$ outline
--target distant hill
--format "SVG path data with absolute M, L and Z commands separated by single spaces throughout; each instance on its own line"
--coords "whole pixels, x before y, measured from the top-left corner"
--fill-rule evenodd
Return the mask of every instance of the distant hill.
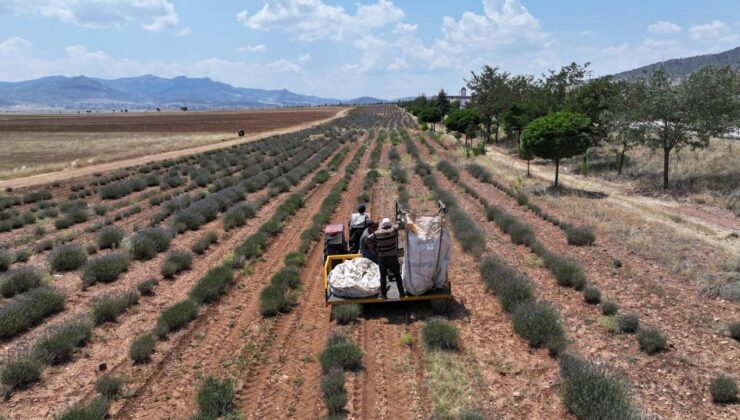
M 169 79 L 150 75 L 124 78 L 110 80 L 79 76 L 75 77 L 55 76 L 20 82 L 0 82 L 0 107 L 20 109 L 49 108 L 78 109 L 118 109 L 122 108 L 143 109 L 158 107 L 167 108 L 186 106 L 192 109 L 234 108 L 248 107 L 253 108 L 348 104 L 361 104 L 386 102 L 380 99 L 367 97 L 345 100 L 304 95 L 285 90 L 269 90 L 237 87 L 207 78 L 191 78 L 182 76 Z
M 652 64 L 635 69 L 619 73 L 613 75 L 615 79 L 634 80 L 648 77 L 657 69 L 661 67 L 673 78 L 678 79 L 682 79 L 701 68 L 707 66 L 730 66 L 736 70 L 740 70 L 740 46 L 731 50 L 715 54 L 702 55 L 685 58 L 673 59 Z

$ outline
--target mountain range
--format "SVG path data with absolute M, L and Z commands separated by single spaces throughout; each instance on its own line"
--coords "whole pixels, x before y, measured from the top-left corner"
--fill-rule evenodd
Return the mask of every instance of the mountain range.
M 191 78 L 183 76 L 168 79 L 151 75 L 114 79 L 103 79 L 80 76 L 75 77 L 55 76 L 20 82 L 0 82 L 0 108 L 25 109 L 57 108 L 68 109 L 128 109 L 169 108 L 186 106 L 191 109 L 236 108 L 266 108 L 273 107 L 376 103 L 385 101 L 377 98 L 363 97 L 345 100 L 298 94 L 287 90 L 269 90 L 237 87 L 207 78 Z
M 730 50 L 714 54 L 700 55 L 691 57 L 674 59 L 655 63 L 635 69 L 619 73 L 613 75 L 614 79 L 631 80 L 642 79 L 650 76 L 656 69 L 661 68 L 673 79 L 682 79 L 703 67 L 708 66 L 729 66 L 735 70 L 740 70 L 740 46 Z

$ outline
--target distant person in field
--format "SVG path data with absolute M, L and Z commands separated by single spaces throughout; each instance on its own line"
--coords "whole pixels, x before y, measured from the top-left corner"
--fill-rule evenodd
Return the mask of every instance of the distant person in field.
M 387 279 L 389 270 L 396 280 L 400 298 L 406 296 L 401 279 L 400 265 L 398 258 L 398 240 L 399 232 L 397 227 L 393 225 L 390 219 L 384 218 L 376 231 L 368 236 L 367 241 L 368 249 L 374 254 L 378 256 L 378 262 L 380 274 L 381 288 L 381 294 L 383 299 L 387 298 Z
M 359 204 L 356 213 L 352 213 L 348 224 L 349 230 L 349 237 L 350 253 L 355 254 L 359 252 L 359 241 L 370 220 L 368 214 L 366 214 L 366 208 L 365 204 Z
M 367 227 L 363 232 L 360 238 L 359 243 L 359 251 L 362 257 L 369 259 L 376 264 L 380 263 L 379 262 L 378 256 L 371 251 L 368 247 L 367 242 L 368 237 L 375 232 L 378 227 L 378 222 L 369 221 Z

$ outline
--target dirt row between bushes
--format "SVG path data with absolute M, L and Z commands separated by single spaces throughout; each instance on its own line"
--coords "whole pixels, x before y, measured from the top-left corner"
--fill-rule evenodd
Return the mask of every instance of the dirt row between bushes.
M 429 418 L 431 404 L 424 390 L 424 374 L 422 358 L 418 343 L 410 347 L 401 344 L 401 336 L 407 332 L 417 335 L 420 328 L 418 313 L 430 313 L 427 302 L 421 303 L 384 303 L 363 305 L 363 312 L 355 328 L 350 333 L 351 339 L 363 349 L 365 368 L 361 374 L 348 376 L 347 389 L 350 400 L 348 406 L 351 418 L 364 419 L 422 419 Z M 384 175 L 378 178 L 376 185 L 371 189 L 371 201 L 367 205 L 372 219 L 378 222 L 386 217 L 395 220 L 395 201 L 398 195 L 395 184 L 388 175 L 390 142 L 386 137 L 378 165 L 379 172 Z
M 268 245 L 262 257 L 250 266 L 251 274 L 238 273 L 230 290 L 219 302 L 211 306 L 187 329 L 173 340 L 163 360 L 154 367 L 134 397 L 111 409 L 111 413 L 117 418 L 182 418 L 195 413 L 195 391 L 200 377 L 206 374 L 233 377 L 237 391 L 236 404 L 241 406 L 246 393 L 251 391 L 248 386 L 251 377 L 262 363 L 266 363 L 268 351 L 273 343 L 280 318 L 263 319 L 259 313 L 259 291 L 269 282 L 270 278 L 282 265 L 283 258 L 299 241 L 300 234 L 311 222 L 311 217 L 318 209 L 323 199 L 329 192 L 361 143 L 357 141 L 332 178 L 307 195 L 304 206 Z M 239 243 L 247 235 L 239 235 Z
M 341 108 L 331 117 L 299 124 L 284 128 L 266 131 L 241 137 L 230 136 L 217 143 L 213 143 L 185 149 L 175 150 L 125 159 L 72 169 L 8 180 L 0 181 L 0 189 L 10 188 L 19 189 L 48 184 L 53 182 L 92 175 L 97 172 L 106 172 L 131 166 L 135 166 L 168 159 L 174 159 L 184 156 L 228 147 L 277 135 L 284 134 L 309 128 L 329 122 L 347 115 L 352 108 Z
M 479 220 L 489 239 L 489 247 L 535 281 L 538 296 L 556 304 L 564 317 L 569 337 L 574 341 L 571 346 L 590 359 L 603 361 L 618 369 L 626 375 L 642 407 L 649 412 L 668 417 L 687 415 L 698 418 L 737 416 L 740 412 L 739 406 L 720 406 L 712 404 L 709 394 L 709 381 L 719 373 L 739 374 L 740 347 L 731 338 L 717 334 L 721 324 L 738 318 L 737 306 L 725 301 L 700 298 L 693 287 L 672 276 L 660 267 L 643 260 L 624 247 L 598 236 L 596 245 L 591 247 L 575 247 L 567 245 L 565 234 L 559 229 L 516 204 L 514 200 L 492 186 L 478 181 L 457 164 L 461 180 L 474 188 L 493 205 L 499 206 L 534 228 L 538 238 L 547 248 L 579 261 L 590 282 L 601 289 L 603 298 L 613 298 L 620 305 L 620 313 L 634 312 L 640 315 L 641 325 L 657 327 L 667 336 L 670 351 L 652 356 L 640 352 L 635 335 L 612 334 L 604 327 L 599 307 L 585 304 L 581 293 L 558 286 L 552 275 L 527 247 L 514 245 L 493 222 L 487 222 L 484 210 L 479 202 L 460 190 L 439 172 L 435 174 L 441 187 L 456 193 L 461 205 L 475 220 Z M 456 163 L 459 158 L 434 146 L 438 154 Z M 422 155 L 429 159 L 426 148 L 418 147 Z M 622 268 L 615 268 L 614 260 L 620 260 Z
M 245 391 L 237 400 L 238 410 L 247 418 L 323 418 L 322 397 L 320 387 L 321 378 L 318 357 L 332 327 L 329 308 L 324 305 L 323 260 L 323 238 L 314 243 L 301 270 L 302 285 L 297 304 L 288 314 L 280 315 L 275 319 L 260 319 L 258 323 L 273 324 L 269 342 L 263 349 L 264 363 L 256 365 L 245 379 Z M 344 223 L 355 206 L 355 197 L 361 192 L 363 175 L 369 163 L 370 150 L 368 146 L 334 213 L 330 223 Z M 315 212 L 309 212 L 306 218 L 310 220 Z M 343 170 L 338 172 L 337 177 L 345 175 Z M 290 252 L 290 248 L 282 251 Z
M 288 195 L 308 184 L 312 176 L 331 160 L 332 155 L 315 171 L 308 175 L 289 191 L 275 196 L 259 210 L 254 218 L 249 220 L 245 226 L 226 233 L 222 233 L 222 217 L 205 225 L 197 231 L 189 231 L 177 236 L 171 249 L 187 249 L 205 233 L 213 229 L 221 234 L 219 242 L 211 246 L 204 256 L 195 256 L 192 269 L 177 276 L 173 281 L 161 280 L 153 297 L 141 296 L 139 305 L 121 316 L 116 324 L 105 324 L 95 328 L 91 341 L 82 350 L 79 357 L 67 364 L 46 368 L 41 383 L 13 395 L 9 401 L 1 404 L 8 406 L 8 413 L 39 418 L 51 416 L 95 393 L 91 387 L 100 375 L 99 366 L 104 363 L 107 371 L 127 378 L 129 389 L 137 389 L 165 358 L 182 333 L 173 334 L 169 341 L 160 343 L 152 363 L 140 366 L 132 366 L 128 354 L 129 344 L 137 334 L 150 329 L 162 309 L 186 297 L 192 285 L 210 269 L 220 264 L 246 236 L 256 231 L 260 225 L 271 217 L 275 210 Z M 137 283 L 150 277 L 161 278 L 159 271 L 166 252 L 148 261 L 132 261 L 128 271 L 112 284 L 95 285 L 82 292 L 79 286 L 79 272 L 66 273 L 54 281 L 69 291 L 66 310 L 47 319 L 45 323 L 22 336 L 22 341 L 28 343 L 43 332 L 43 325 L 73 317 L 74 313 L 84 314 L 94 296 L 122 293 L 135 287 Z M 115 402 L 113 410 L 121 403 Z

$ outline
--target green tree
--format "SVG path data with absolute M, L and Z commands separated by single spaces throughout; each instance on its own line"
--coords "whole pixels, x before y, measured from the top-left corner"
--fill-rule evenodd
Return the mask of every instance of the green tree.
M 466 153 L 469 157 L 469 140 L 471 139 L 470 134 L 473 134 L 472 138 L 476 137 L 473 131 L 474 129 L 477 135 L 477 129 L 480 123 L 480 118 L 476 109 L 467 108 L 463 109 L 451 109 L 444 121 L 446 127 L 456 133 L 465 134 L 465 141 Z
M 435 124 L 441 122 L 442 118 L 442 114 L 440 110 L 435 106 L 430 106 L 420 112 L 418 116 L 419 120 L 432 125 L 432 130 L 435 131 Z
M 607 141 L 620 149 L 617 176 L 621 175 L 623 169 L 626 153 L 632 148 L 644 142 L 645 134 L 645 126 L 641 124 L 638 118 L 639 114 L 637 110 L 639 106 L 638 89 L 636 85 L 625 81 L 621 81 L 614 84 L 617 88 L 617 94 L 614 98 L 611 109 L 601 114 L 601 118 L 604 124 L 607 128 Z
M 556 167 L 554 187 L 558 187 L 560 160 L 582 154 L 588 149 L 591 132 L 591 123 L 589 117 L 583 114 L 562 111 L 549 114 L 538 118 L 531 122 L 524 130 L 521 137 L 521 153 L 525 156 L 534 156 L 555 161 Z
M 450 107 L 450 102 L 444 89 L 440 89 L 436 97 L 435 101 L 436 107 L 439 111 L 441 115 L 440 119 L 446 115 L 449 111 Z
M 569 91 L 582 84 L 587 68 L 590 63 L 586 63 L 583 65 L 579 65 L 574 62 L 569 65 L 564 66 L 557 72 L 550 70 L 548 75 L 541 81 L 542 90 L 539 92 L 545 96 L 541 99 L 549 112 L 555 112 L 563 110 L 566 100 Z
M 472 106 L 478 110 L 485 131 L 486 141 L 490 141 L 490 136 L 493 124 L 495 124 L 495 141 L 497 144 L 499 136 L 500 116 L 510 106 L 512 99 L 511 88 L 508 83 L 510 77 L 509 73 L 500 71 L 499 67 L 491 67 L 487 65 L 482 68 L 480 75 L 471 71 L 472 76 L 470 80 L 467 80 L 467 86 L 471 89 L 472 101 Z
M 504 128 L 504 132 L 510 137 L 514 138 L 518 148 L 519 138 L 524 128 L 532 121 L 539 116 L 534 108 L 530 103 L 524 102 L 518 102 L 511 105 L 503 114 L 501 118 Z
M 663 189 L 669 188 L 669 164 L 671 151 L 688 147 L 692 149 L 703 148 L 708 145 L 710 137 L 724 134 L 738 126 L 738 110 L 740 106 L 740 76 L 728 67 L 705 67 L 692 74 L 682 84 L 673 83 L 663 69 L 656 70 L 646 83 L 639 83 L 639 117 L 645 129 L 647 145 L 654 149 L 662 149 L 664 158 L 663 173 Z

